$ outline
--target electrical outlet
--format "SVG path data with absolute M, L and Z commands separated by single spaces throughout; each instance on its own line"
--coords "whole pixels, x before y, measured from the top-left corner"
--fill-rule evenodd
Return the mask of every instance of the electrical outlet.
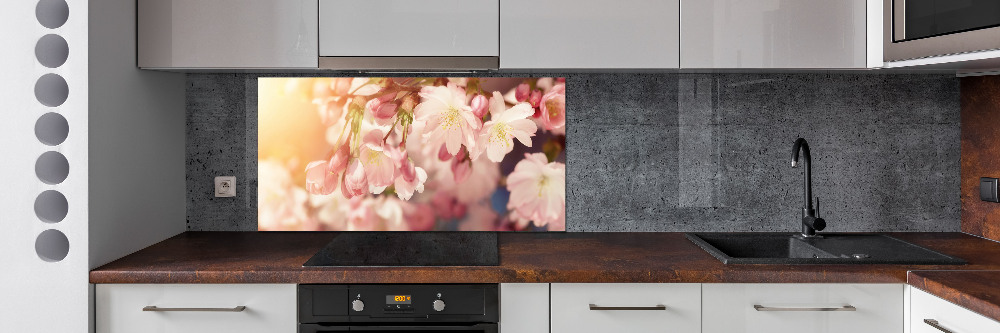
M 236 197 L 236 190 L 235 183 L 236 179 L 235 176 L 220 176 L 215 178 L 215 197 Z

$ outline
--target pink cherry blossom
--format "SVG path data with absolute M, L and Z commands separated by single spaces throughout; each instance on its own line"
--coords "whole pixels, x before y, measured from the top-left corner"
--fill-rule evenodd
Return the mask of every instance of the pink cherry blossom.
M 348 94 L 351 86 L 352 78 L 334 78 L 330 83 L 329 89 L 331 89 L 333 94 L 337 96 L 344 96 Z
M 346 170 L 351 155 L 349 142 L 346 142 L 340 146 L 331 158 L 328 165 L 328 169 L 330 173 L 339 174 Z M 347 141 L 350 141 L 351 135 L 347 135 Z
M 542 91 L 538 89 L 532 91 L 527 101 L 532 107 L 537 108 L 539 107 L 539 103 L 541 102 L 543 95 Z
M 329 162 L 325 160 L 320 160 L 311 162 L 307 165 L 305 170 L 306 174 L 306 190 L 311 194 L 327 195 L 333 192 L 337 187 L 339 179 L 339 173 L 333 173 L 329 171 Z
M 455 183 L 461 183 L 465 181 L 469 176 L 471 172 L 472 165 L 471 165 L 468 153 L 465 149 L 461 149 L 452 161 L 451 168 L 453 175 Z
M 319 106 L 318 110 L 321 122 L 327 126 L 331 126 L 340 121 L 343 115 L 346 98 L 335 96 L 331 96 L 329 97 L 319 98 L 314 100 L 313 103 Z
M 527 101 L 530 96 L 530 85 L 527 83 L 520 83 L 515 89 L 515 97 L 517 102 L 523 102 Z
M 403 200 L 409 200 L 412 196 L 414 192 L 424 192 L 424 184 L 427 179 L 427 173 L 422 167 L 414 167 L 415 178 L 411 181 L 407 181 L 402 176 L 395 178 L 395 190 L 398 197 Z
M 395 94 L 387 94 L 370 100 L 365 104 L 366 112 L 372 114 L 377 124 L 384 126 L 393 124 L 393 118 L 396 114 L 397 107 L 396 103 L 391 102 Z
M 466 219 L 459 226 L 459 231 L 493 231 L 497 229 L 498 216 L 496 212 L 490 207 L 488 203 L 481 202 L 477 204 L 468 206 Z
M 457 198 L 451 193 L 444 191 L 438 191 L 431 200 L 435 212 L 439 218 L 447 220 L 450 219 L 462 218 L 465 216 L 467 209 L 467 205 L 457 200 Z
M 438 159 L 441 161 L 447 161 L 451 159 L 454 155 L 454 154 L 449 153 L 446 146 L 445 145 L 441 145 L 441 147 L 438 152 Z
M 360 149 L 359 159 L 363 165 L 370 192 L 374 194 L 379 194 L 387 187 L 392 184 L 395 176 L 396 164 L 383 145 L 383 139 L 384 133 L 379 130 L 372 130 L 365 136 L 363 145 Z
M 415 120 L 425 123 L 423 136 L 427 144 L 434 146 L 445 144 L 449 153 L 457 154 L 462 145 L 474 148 L 476 131 L 480 128 L 479 122 L 473 113 L 471 107 L 465 104 L 466 99 L 464 90 L 451 83 L 446 87 L 441 86 L 433 87 L 425 87 L 419 94 L 423 101 L 415 107 Z
M 350 231 L 367 231 L 374 230 L 378 221 L 378 217 L 375 212 L 372 200 L 361 196 L 357 196 L 348 200 L 347 229 Z
M 551 130 L 561 128 L 565 125 L 565 84 L 557 84 L 547 93 L 542 97 L 541 106 L 541 120 L 546 129 Z
M 533 121 L 527 118 L 531 116 L 534 111 L 531 106 L 526 103 L 519 103 L 508 110 L 502 96 L 499 92 L 495 92 L 490 101 L 490 121 L 485 123 L 477 144 L 477 150 L 472 158 L 477 159 L 479 154 L 484 150 L 491 161 L 500 163 L 506 154 L 513 150 L 513 138 L 517 138 L 522 144 L 528 147 L 532 146 L 531 137 L 537 132 L 537 127 Z
M 557 162 L 549 163 L 544 153 L 536 153 L 532 154 L 525 154 L 525 158 L 515 165 L 515 170 L 507 177 L 507 187 L 510 192 L 508 208 L 515 210 L 520 216 L 534 221 L 537 226 L 544 226 L 550 223 L 557 224 L 564 213 L 565 205 L 565 165 Z
M 359 160 L 356 159 L 351 162 L 346 170 L 341 186 L 342 194 L 348 199 L 363 195 L 368 189 L 368 184 L 364 168 L 361 164 Z
M 477 93 L 470 101 L 470 106 L 472 109 L 473 113 L 476 117 L 481 119 L 486 113 L 489 109 L 489 103 L 486 97 Z M 497 94 L 498 92 L 493 93 Z

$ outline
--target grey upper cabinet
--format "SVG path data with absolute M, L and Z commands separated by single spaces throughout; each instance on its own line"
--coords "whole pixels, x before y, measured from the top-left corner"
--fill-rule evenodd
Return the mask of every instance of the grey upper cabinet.
M 798 0 L 794 1 L 774 0 L 681 0 L 681 68 L 856 68 L 881 67 L 881 2 L 866 0 Z M 869 45 L 878 46 L 869 52 Z M 877 59 L 877 64 L 870 60 Z
M 315 0 L 138 0 L 138 64 L 139 68 L 208 69 L 239 68 L 243 69 L 266 68 L 318 68 L 317 32 L 318 4 Z
M 679 0 L 650 1 L 644 0 L 552 0 L 546 1 L 524 0 L 501 0 L 500 5 L 500 67 L 505 69 L 532 68 L 679 68 Z

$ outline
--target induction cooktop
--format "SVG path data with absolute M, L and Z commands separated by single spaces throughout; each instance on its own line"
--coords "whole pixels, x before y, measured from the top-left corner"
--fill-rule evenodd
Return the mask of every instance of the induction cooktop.
M 342 232 L 334 234 L 333 240 L 307 261 L 303 267 L 332 266 L 495 266 L 499 264 L 497 232 L 447 232 L 435 231 L 433 232 Z

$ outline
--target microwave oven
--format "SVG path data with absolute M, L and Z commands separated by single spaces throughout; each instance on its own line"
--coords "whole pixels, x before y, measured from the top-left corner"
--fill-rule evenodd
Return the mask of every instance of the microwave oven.
M 891 62 L 1000 49 L 1000 1 L 994 0 L 884 0 L 883 6 L 884 61 Z

